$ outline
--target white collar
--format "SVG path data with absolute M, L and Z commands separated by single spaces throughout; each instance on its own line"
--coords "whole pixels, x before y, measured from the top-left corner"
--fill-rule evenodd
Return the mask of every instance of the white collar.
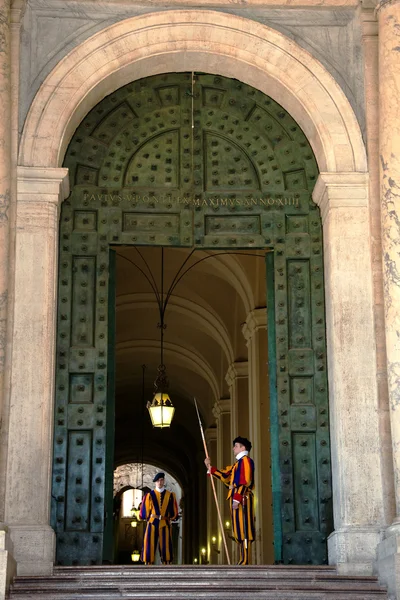
M 246 450 L 241 452 L 236 455 L 236 460 L 240 460 L 243 457 L 248 455 L 250 453 Z
M 161 492 L 165 491 L 165 487 L 161 487 L 163 488 L 155 488 L 155 492 L 156 491 L 160 493 L 163 493 Z

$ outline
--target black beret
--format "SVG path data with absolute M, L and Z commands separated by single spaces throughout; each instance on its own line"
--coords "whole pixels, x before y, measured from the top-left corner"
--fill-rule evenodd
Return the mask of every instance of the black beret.
M 247 451 L 250 451 L 252 447 L 252 445 L 250 441 L 246 438 L 239 436 L 233 440 L 233 444 L 234 446 L 237 442 L 238 443 L 242 445 L 246 448 Z
M 155 482 L 162 478 L 165 478 L 165 473 L 161 472 L 160 472 L 156 474 L 153 479 L 153 482 Z

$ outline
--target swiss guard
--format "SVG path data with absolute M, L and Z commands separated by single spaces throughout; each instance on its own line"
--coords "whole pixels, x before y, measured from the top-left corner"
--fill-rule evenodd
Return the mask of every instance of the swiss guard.
M 246 438 L 239 436 L 233 440 L 233 453 L 236 460 L 235 464 L 224 469 L 219 470 L 212 466 L 209 457 L 204 460 L 209 474 L 220 480 L 223 484 L 229 488 L 228 497 L 230 503 L 233 534 L 234 539 L 240 547 L 240 556 L 239 565 L 245 565 L 249 564 L 250 545 L 255 539 L 254 504 L 254 498 L 253 494 L 254 486 L 254 463 L 249 454 L 253 444 Z
M 146 494 L 143 499 L 139 515 L 140 519 L 148 521 L 145 532 L 143 546 L 140 559 L 146 564 L 154 564 L 156 550 L 158 546 L 162 564 L 171 564 L 173 559 L 172 538 L 172 530 L 171 521 L 177 520 L 178 514 L 178 507 L 175 494 L 165 489 L 165 473 L 159 472 L 154 476 L 155 489 Z

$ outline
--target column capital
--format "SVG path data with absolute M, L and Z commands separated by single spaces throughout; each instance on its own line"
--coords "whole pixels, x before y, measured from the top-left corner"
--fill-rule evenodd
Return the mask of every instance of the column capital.
M 324 222 L 330 210 L 338 208 L 365 208 L 368 204 L 368 173 L 346 172 L 338 172 L 336 173 L 320 173 L 312 195 L 314 202 L 320 207 L 322 220 Z
M 49 168 L 22 166 L 17 166 L 18 193 L 19 198 L 20 194 L 27 195 L 31 197 L 36 197 L 45 195 L 56 196 L 61 202 L 70 194 L 69 185 L 69 177 L 67 168 Z
M 231 411 L 231 400 L 229 399 L 220 399 L 215 402 L 215 403 L 212 410 L 214 416 L 217 421 L 223 414 L 229 414 Z
M 10 23 L 11 27 L 19 29 L 21 25 L 22 18 L 24 14 L 26 8 L 26 4 L 27 4 L 26 0 L 11 0 Z
M 47 168 L 25 167 L 18 166 L 17 169 L 17 229 L 26 231 L 37 232 L 46 229 L 55 230 L 58 226 L 59 209 L 63 200 L 69 195 L 69 184 L 68 169 L 62 168 Z
M 247 360 L 242 362 L 235 362 L 230 365 L 225 376 L 225 379 L 229 387 L 233 385 L 235 379 L 248 377 L 248 364 Z
M 247 342 L 248 342 L 259 329 L 267 329 L 267 311 L 266 306 L 262 308 L 254 309 L 248 315 L 244 324 L 242 328 L 242 332 Z
M 362 36 L 364 40 L 368 38 L 378 38 L 378 23 L 376 11 L 375 7 L 364 7 L 361 11 Z

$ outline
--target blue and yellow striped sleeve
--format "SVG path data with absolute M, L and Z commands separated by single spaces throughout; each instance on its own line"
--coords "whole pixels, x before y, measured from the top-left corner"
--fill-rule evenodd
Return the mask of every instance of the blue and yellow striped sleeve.
M 219 470 L 214 467 L 210 467 L 210 474 L 221 481 L 225 486 L 229 487 L 233 466 L 229 466 L 224 469 Z
M 152 512 L 152 501 L 151 496 L 148 492 L 143 498 L 139 514 L 139 518 L 142 520 L 147 520 L 150 516 Z

